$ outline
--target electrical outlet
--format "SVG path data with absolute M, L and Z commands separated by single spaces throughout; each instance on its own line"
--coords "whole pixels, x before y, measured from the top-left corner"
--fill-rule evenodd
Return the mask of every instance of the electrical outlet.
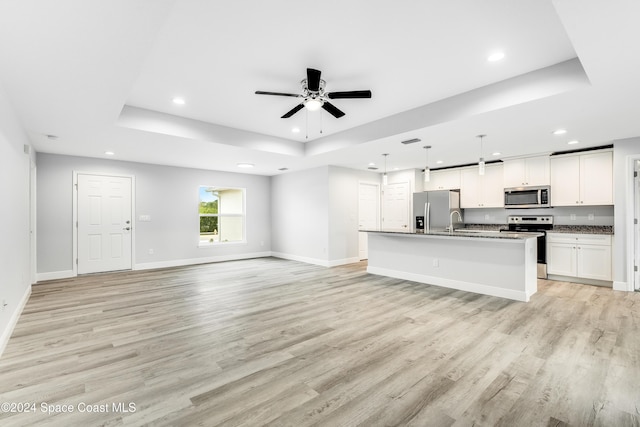
M 490 219 L 490 215 L 489 214 L 485 214 L 484 219 L 488 221 Z
M 437 259 L 433 259 L 433 267 L 439 267 L 439 260 Z
M 152 255 L 154 254 L 154 249 L 149 249 L 148 252 L 151 256 Z
M 592 214 L 588 214 L 588 220 L 593 221 L 594 219 L 594 214 L 590 213 Z
M 570 214 L 570 219 L 571 221 L 575 221 L 576 219 L 576 214 Z

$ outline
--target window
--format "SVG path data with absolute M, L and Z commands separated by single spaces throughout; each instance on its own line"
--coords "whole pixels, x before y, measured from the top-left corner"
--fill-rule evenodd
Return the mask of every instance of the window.
M 226 188 L 206 186 L 199 186 L 199 224 L 200 228 L 199 233 L 199 246 L 205 246 L 215 244 L 233 242 L 245 242 L 245 236 L 244 232 L 245 224 L 245 189 L 239 188 Z

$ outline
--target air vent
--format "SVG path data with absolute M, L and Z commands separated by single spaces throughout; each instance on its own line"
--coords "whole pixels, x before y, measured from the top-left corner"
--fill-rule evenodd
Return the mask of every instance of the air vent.
M 407 140 L 400 142 L 403 144 L 408 145 L 406 144 L 411 144 L 416 143 L 421 141 L 422 140 L 418 138 L 414 138 L 412 139 Z
M 378 170 L 378 167 L 368 167 L 368 170 Z
M 282 168 L 277 169 L 280 171 L 285 171 L 289 170 L 288 168 L 284 167 Z

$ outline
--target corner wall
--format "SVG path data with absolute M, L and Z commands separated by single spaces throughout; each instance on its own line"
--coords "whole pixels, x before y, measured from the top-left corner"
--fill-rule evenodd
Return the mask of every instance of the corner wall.
M 330 267 L 359 261 L 358 234 L 358 200 L 359 182 L 380 182 L 380 174 L 333 166 L 326 166 L 298 172 L 294 172 L 272 177 L 272 248 L 274 256 Z
M 2 216 L 0 223 L 0 290 L 0 355 L 1 355 L 22 310 L 30 294 L 30 232 L 29 221 L 30 215 L 29 204 L 30 156 L 24 152 L 24 146 L 30 143 L 12 107 L 9 103 L 4 88 L 0 85 L 0 192 Z

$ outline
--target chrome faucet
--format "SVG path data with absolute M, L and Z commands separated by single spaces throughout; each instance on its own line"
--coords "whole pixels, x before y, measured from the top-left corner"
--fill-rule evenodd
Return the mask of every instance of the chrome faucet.
M 449 232 L 452 233 L 454 228 L 453 223 L 453 215 L 456 214 L 457 214 L 460 222 L 464 222 L 463 221 L 461 214 L 458 210 L 453 210 L 450 214 L 450 219 Z

